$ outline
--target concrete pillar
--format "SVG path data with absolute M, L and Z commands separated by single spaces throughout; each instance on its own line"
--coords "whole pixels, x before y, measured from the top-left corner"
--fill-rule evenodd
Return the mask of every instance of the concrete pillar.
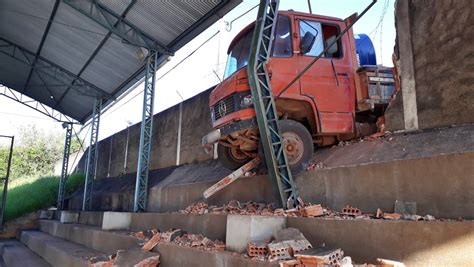
M 415 77 L 414 68 L 413 51 L 411 39 L 411 32 L 409 10 L 409 1 L 397 1 L 397 15 L 396 24 L 400 57 L 401 90 L 402 88 L 404 118 L 405 130 L 409 131 L 418 130 L 418 121 L 417 106 Z
M 241 253 L 245 251 L 249 242 L 268 240 L 269 241 L 273 236 L 274 232 L 284 229 L 286 226 L 286 217 L 274 216 L 259 216 L 237 215 L 227 215 L 226 240 L 226 248 L 229 250 Z

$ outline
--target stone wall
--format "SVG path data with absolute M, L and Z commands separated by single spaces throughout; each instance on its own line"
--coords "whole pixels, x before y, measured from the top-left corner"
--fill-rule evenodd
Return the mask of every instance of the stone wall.
M 474 1 L 468 0 L 451 0 L 437 1 L 415 0 L 404 0 L 396 2 L 396 19 L 397 35 L 396 54 L 399 54 L 399 61 L 402 92 L 398 95 L 396 100 L 387 111 L 387 126 L 389 130 L 398 130 L 402 129 L 413 130 L 474 123 L 474 87 L 474 44 Z

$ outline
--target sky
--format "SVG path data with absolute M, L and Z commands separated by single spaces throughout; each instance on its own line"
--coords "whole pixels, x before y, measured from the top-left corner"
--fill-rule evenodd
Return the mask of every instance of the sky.
M 242 3 L 177 52 L 157 73 L 154 112 L 155 114 L 170 107 L 203 91 L 218 83 L 222 78 L 225 66 L 227 49 L 234 36 L 244 27 L 256 19 L 257 7 L 231 23 L 231 28 L 229 23 L 259 3 L 257 0 L 243 0 Z M 391 59 L 395 38 L 394 15 L 394 0 L 379 0 L 354 26 L 354 33 L 367 33 L 374 43 L 377 56 L 377 63 L 387 66 L 393 66 Z M 122 99 L 102 114 L 99 132 L 99 141 L 141 120 L 143 97 L 143 83 L 132 90 Z M 35 125 L 39 130 L 63 132 L 61 124 L 35 111 L 0 95 L 0 135 L 18 135 L 18 125 Z M 345 18 L 356 12 L 361 13 L 372 0 L 310 0 L 313 13 L 341 18 Z M 307 0 L 280 0 L 280 10 L 292 10 L 304 12 L 309 12 Z M 87 143 L 89 137 L 85 136 L 90 127 L 75 126 L 76 130 Z M 168 71 L 176 65 L 194 50 L 197 50 L 191 56 L 169 73 L 163 76 Z M 210 38 L 209 42 L 201 45 Z M 218 30 L 218 34 L 212 37 Z

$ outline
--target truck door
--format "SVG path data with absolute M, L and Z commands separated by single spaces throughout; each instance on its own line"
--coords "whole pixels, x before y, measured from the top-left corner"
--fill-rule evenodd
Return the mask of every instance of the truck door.
M 322 134 L 343 133 L 348 133 L 353 132 L 354 97 L 351 92 L 350 80 L 352 75 L 350 62 L 344 54 L 345 35 L 341 40 L 331 47 L 326 54 L 313 65 L 300 79 L 300 90 L 301 94 L 311 97 L 315 103 L 319 117 L 320 129 Z M 336 22 L 332 23 L 323 22 L 305 17 L 301 17 L 296 20 L 298 30 L 300 51 L 299 56 L 299 70 L 303 69 L 317 56 L 324 50 L 326 46 L 334 41 L 340 32 L 340 27 Z

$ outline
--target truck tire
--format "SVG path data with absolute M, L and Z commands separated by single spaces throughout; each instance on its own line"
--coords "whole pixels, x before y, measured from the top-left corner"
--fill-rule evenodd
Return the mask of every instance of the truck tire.
M 239 149 L 235 148 L 233 148 L 221 145 L 218 145 L 217 151 L 218 153 L 218 158 L 222 165 L 226 168 L 233 171 L 239 168 L 252 159 L 244 154 L 241 153 Z
M 310 133 L 304 125 L 296 121 L 292 120 L 280 120 L 279 123 L 279 127 L 283 138 L 283 142 L 285 146 L 285 151 L 290 168 L 292 173 L 296 174 L 300 173 L 306 169 L 313 156 L 314 150 L 314 146 L 312 138 Z

